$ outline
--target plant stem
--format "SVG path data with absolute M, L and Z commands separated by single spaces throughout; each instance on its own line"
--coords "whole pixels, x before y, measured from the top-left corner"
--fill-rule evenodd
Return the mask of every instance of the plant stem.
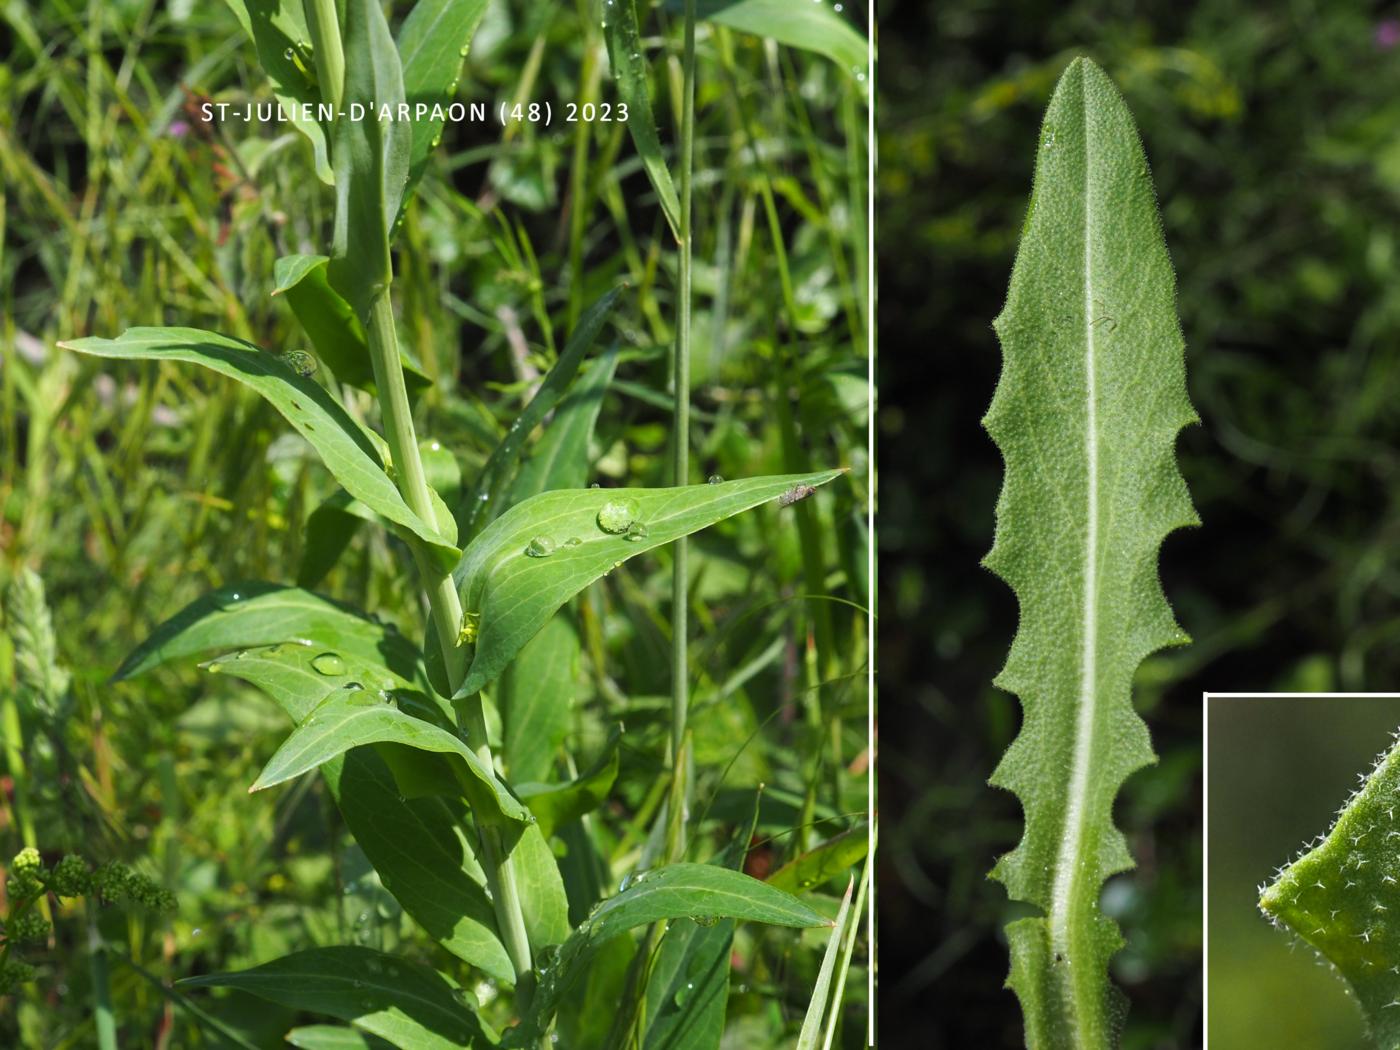
M 110 975 L 106 944 L 103 940 L 97 924 L 97 903 L 90 897 L 87 903 L 87 920 L 90 972 L 92 981 L 94 1020 L 98 1047 L 102 1050 L 118 1050 L 115 1020 L 111 1004 L 110 985 Z
M 386 436 L 393 459 L 397 485 L 412 511 L 429 524 L 436 520 L 417 442 L 402 369 L 390 297 L 386 287 L 374 300 L 369 311 L 367 335 Z M 477 823 L 499 931 L 516 973 L 517 1007 L 523 1014 L 533 993 L 532 956 L 513 870 L 497 829 Z M 415 545 L 414 556 L 428 596 L 432 621 L 437 632 L 450 686 L 455 690 L 466 675 L 465 651 L 456 644 L 462 621 L 462 606 L 452 577 L 433 557 Z M 489 769 L 495 770 L 480 694 L 475 694 L 456 705 L 469 746 Z
M 314 58 L 323 101 L 330 104 L 338 111 L 342 101 L 345 72 L 345 64 L 335 0 L 304 0 L 305 16 L 314 51 Z
M 684 35 L 680 173 L 679 315 L 674 356 L 674 485 L 686 485 L 689 474 L 689 418 L 693 225 L 692 220 L 692 185 L 694 134 L 695 56 L 696 0 L 686 0 Z M 688 711 L 688 594 L 687 539 L 675 540 L 672 583 L 672 782 L 667 857 L 668 862 L 677 862 L 684 853 L 686 818 L 684 743 Z

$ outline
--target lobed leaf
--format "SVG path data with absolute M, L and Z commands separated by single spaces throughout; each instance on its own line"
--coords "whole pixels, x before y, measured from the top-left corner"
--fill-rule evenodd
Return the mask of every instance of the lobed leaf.
M 313 446 L 331 474 L 351 494 L 387 520 L 408 530 L 447 566 L 457 560 L 457 546 L 411 510 L 384 469 L 382 459 L 372 439 L 321 386 L 280 360 L 241 340 L 192 328 L 129 328 L 118 339 L 88 338 L 58 344 L 66 348 L 99 357 L 129 360 L 178 361 L 200 365 L 241 382 L 263 397 Z
M 1400 884 L 1400 829 L 1395 813 L 1400 807 L 1400 744 L 1383 753 L 1358 790 L 1345 803 L 1327 834 L 1283 869 L 1261 894 L 1259 908 L 1273 921 L 1289 928 L 1321 954 L 1351 986 L 1365 1013 L 1376 1044 L 1382 1047 L 1400 1046 L 1400 908 L 1396 908 L 1397 888 Z
M 303 950 L 243 971 L 185 978 L 178 983 L 185 986 L 233 988 L 293 1009 L 333 1016 L 405 1050 L 457 1050 L 494 1045 L 494 1036 L 455 994 L 443 977 L 430 968 L 365 947 L 343 946 Z
M 628 559 L 771 500 L 828 483 L 843 472 L 834 470 L 809 474 L 773 476 L 675 488 L 561 490 L 542 493 L 508 510 L 469 544 L 454 574 L 467 615 L 476 618 L 476 638 L 471 664 L 457 696 L 468 696 L 491 682 L 566 601 Z M 638 532 L 605 532 L 598 519 L 620 509 L 637 523 Z M 549 555 L 535 558 L 526 552 L 532 549 L 549 549 Z
M 1019 696 L 1024 710 L 1023 727 L 990 780 L 1020 797 L 1025 813 L 1025 836 L 992 872 L 1013 899 L 1031 903 L 1044 913 L 1008 925 L 1012 962 L 1009 984 L 1020 998 L 1030 1047 L 1108 1046 L 1113 1042 L 1118 1012 L 1107 977 L 1107 961 L 1122 943 L 1115 924 L 1098 909 L 1099 890 L 1109 876 L 1133 866 L 1125 841 L 1112 822 L 1112 803 L 1126 776 L 1155 760 L 1145 725 L 1131 704 L 1131 683 L 1139 663 L 1154 650 L 1187 642 L 1164 597 L 1157 573 L 1157 553 L 1167 533 L 1197 522 L 1173 452 L 1177 431 L 1196 419 L 1186 394 L 1182 338 L 1175 311 L 1174 276 L 1163 239 L 1147 163 L 1130 114 L 1108 77 L 1088 60 L 1078 59 L 1062 75 L 1045 116 L 1032 195 L 1004 309 L 994 323 L 1003 349 L 1003 372 L 984 424 L 1006 460 L 994 545 L 984 563 L 1014 589 L 1020 608 L 1020 625 L 997 685 Z

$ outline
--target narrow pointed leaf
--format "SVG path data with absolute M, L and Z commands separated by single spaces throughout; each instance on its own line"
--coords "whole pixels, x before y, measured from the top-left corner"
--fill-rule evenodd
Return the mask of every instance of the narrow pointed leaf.
M 835 925 L 828 943 L 799 1036 L 795 1050 L 816 1050 L 821 1036 L 823 1019 L 826 1015 L 831 999 L 832 979 L 838 954 L 852 916 L 851 901 L 856 881 L 852 877 L 843 898 Z
M 455 92 L 471 40 L 486 10 L 488 0 L 418 0 L 402 24 L 397 39 L 406 101 L 415 108 L 409 157 L 408 180 L 403 199 L 405 205 L 426 168 L 431 154 L 442 131 L 443 121 L 434 115 L 433 107 L 447 107 Z M 417 115 L 419 105 L 430 107 L 420 119 Z
M 773 39 L 782 44 L 824 55 L 850 73 L 865 72 L 867 64 L 867 40 L 851 23 L 827 4 L 794 2 L 790 0 L 698 0 L 697 15 L 702 19 L 746 33 Z M 684 0 L 667 0 L 667 8 L 674 12 L 684 11 Z
M 821 885 L 845 873 L 866 856 L 869 844 L 869 825 L 863 821 L 850 830 L 836 835 L 796 858 L 776 871 L 765 880 L 768 884 L 794 893 L 805 891 Z
M 228 675 L 249 682 L 268 694 L 294 722 L 299 722 L 332 693 L 352 682 L 368 691 L 408 692 L 416 686 L 361 650 L 357 652 L 344 647 L 333 648 L 292 643 L 241 649 L 209 662 L 205 667 L 211 673 Z
M 288 364 L 246 342 L 210 332 L 180 328 L 130 328 L 116 339 L 89 338 L 58 344 L 69 349 L 99 357 L 130 360 L 171 360 L 200 365 L 245 384 L 267 400 L 315 449 L 328 470 L 348 492 L 388 520 L 412 532 L 446 565 L 455 562 L 458 548 L 446 537 L 412 512 L 385 471 L 374 442 L 321 385 L 293 370 Z
M 317 356 L 341 382 L 374 392 L 374 376 L 364 328 L 351 306 L 330 284 L 327 275 L 329 258 L 321 255 L 291 255 L 279 258 L 275 264 L 273 296 L 284 296 L 314 346 Z M 411 398 L 416 396 L 432 382 L 401 349 L 400 353 L 406 387 Z
M 659 139 L 656 121 L 650 104 L 651 88 L 647 60 L 643 50 L 635 0 L 617 0 L 608 6 L 603 28 L 611 67 L 619 99 L 628 109 L 627 124 L 647 176 L 656 192 L 663 212 L 674 236 L 679 240 L 681 224 L 679 198 Z
M 1400 909 L 1395 906 L 1400 876 L 1400 833 L 1400 744 L 1381 756 L 1356 793 L 1348 800 L 1321 841 L 1284 868 L 1261 895 L 1260 906 L 1266 916 L 1287 927 L 1312 946 L 1350 985 L 1365 1012 L 1376 1047 L 1400 1047 Z
M 401 679 L 422 684 L 424 677 L 417 648 L 403 635 L 344 604 L 303 589 L 254 581 L 227 585 L 198 598 L 160 626 L 126 658 L 114 677 L 118 680 L 134 677 L 164 664 L 213 650 L 285 644 L 307 644 L 345 655 L 376 659 Z
M 501 981 L 513 983 L 514 970 L 497 932 L 493 908 L 485 888 L 485 877 L 465 831 L 465 814 L 455 814 L 451 803 L 438 797 L 404 801 L 388 767 L 370 748 L 356 748 L 322 766 L 322 772 L 350 830 L 387 889 L 416 923 L 453 954 Z
M 547 839 L 555 830 L 597 808 L 605 801 L 618 774 L 621 726 L 615 726 L 610 732 L 604 752 L 592 766 L 572 782 L 560 785 L 516 782 L 516 791 L 537 819 L 542 833 Z
M 671 865 L 644 874 L 616 896 L 605 901 L 572 933 L 540 980 L 528 1016 L 507 1033 L 503 1046 L 524 1047 L 541 1035 L 565 993 L 582 977 L 591 958 L 605 942 L 627 931 L 659 920 L 702 916 L 706 922 L 726 917 L 789 927 L 831 926 L 830 922 L 793 897 L 741 873 L 712 865 L 684 863 Z
M 621 290 L 617 287 L 604 295 L 583 313 L 560 356 L 525 409 L 512 424 L 482 469 L 476 485 L 458 510 L 459 534 L 464 542 L 470 540 L 499 508 L 518 465 L 521 452 L 528 437 L 560 401 L 599 334 Z
M 1104 72 L 1082 58 L 1072 63 L 1059 82 L 1045 118 L 1031 200 L 1004 310 L 994 323 L 1003 348 L 1003 373 L 984 423 L 1006 461 L 994 546 L 985 563 L 1013 588 L 1020 607 L 1019 628 L 997 685 L 1019 696 L 1025 713 L 1022 728 L 991 780 L 1019 796 L 1025 813 L 1024 838 L 993 870 L 1013 899 L 1029 902 L 1044 913 L 1008 926 L 1012 957 L 1010 984 L 1020 999 L 1031 1048 L 1107 1046 L 1114 1040 L 1116 1009 L 1105 970 L 1121 941 L 1116 926 L 1097 907 L 1103 881 L 1133 865 L 1122 835 L 1112 824 L 1112 803 L 1126 776 L 1155 760 L 1145 725 L 1132 707 L 1130 689 L 1136 668 L 1151 651 L 1186 641 L 1161 591 L 1157 554 L 1166 534 L 1197 521 L 1173 453 L 1177 432 L 1195 419 L 1185 390 L 1182 339 L 1174 307 L 1174 276 L 1161 232 L 1145 156 L 1127 108 Z
M 493 1045 L 492 1034 L 454 994 L 453 990 L 439 974 L 424 966 L 365 947 L 345 946 L 304 950 L 244 971 L 192 977 L 178 982 L 185 987 L 220 987 L 236 989 L 293 1009 L 336 1017 L 403 1050 L 460 1050 Z
M 487 824 L 510 825 L 516 829 L 533 820 L 525 807 L 454 733 L 406 713 L 365 690 L 344 689 L 325 700 L 304 719 L 271 758 L 250 790 L 264 790 L 308 771 L 356 746 L 390 742 L 423 751 L 446 755 L 456 763 L 458 781 L 468 796 L 477 819 Z
M 376 1037 L 345 1026 L 314 1025 L 295 1028 L 288 1032 L 285 1038 L 289 1044 L 302 1050 L 383 1050 L 394 1045 Z
M 333 182 L 325 130 L 315 116 L 315 106 L 322 101 L 320 90 L 311 77 L 312 64 L 299 53 L 309 36 L 301 0 L 225 0 L 254 44 L 260 64 L 267 75 L 278 102 L 290 121 L 312 146 L 316 174 L 327 186 Z M 312 117 L 308 120 L 303 105 L 311 105 Z
M 584 487 L 588 480 L 589 446 L 605 395 L 615 373 L 619 350 L 614 346 L 577 378 L 533 449 L 530 457 L 521 468 L 510 489 L 510 505 L 542 492 L 554 489 Z
M 568 599 L 627 559 L 769 501 L 787 498 L 830 481 L 843 472 L 833 470 L 808 474 L 763 477 L 711 484 L 655 489 L 592 489 L 551 491 L 535 496 L 500 516 L 468 546 L 454 574 L 467 615 L 477 616 L 477 637 L 469 671 L 457 696 L 470 695 L 489 683 Z M 613 526 L 629 517 L 638 524 L 637 532 L 609 532 L 600 525 L 600 513 Z M 525 553 L 533 546 L 537 550 L 546 543 L 552 553 L 540 558 Z
M 365 107 L 364 120 L 342 119 L 336 124 L 333 153 L 337 202 L 329 277 L 333 287 L 349 302 L 363 321 L 374 297 L 389 286 L 392 275 L 390 248 L 393 229 L 407 183 L 412 134 L 408 121 L 377 119 L 384 106 L 394 112 L 405 99 L 404 81 L 398 53 L 378 0 L 347 0 L 345 52 L 346 64 L 344 108 Z

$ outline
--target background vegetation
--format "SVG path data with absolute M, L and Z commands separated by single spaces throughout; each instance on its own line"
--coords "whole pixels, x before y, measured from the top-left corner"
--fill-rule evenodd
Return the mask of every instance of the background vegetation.
M 275 351 L 311 349 L 286 306 L 270 296 L 275 258 L 325 244 L 334 200 L 312 174 L 309 148 L 290 127 L 202 124 L 198 101 L 271 100 L 249 43 L 222 4 L 45 0 L 0 10 L 0 589 L 25 565 L 43 574 L 68 688 L 57 707 L 38 703 L 14 673 L 24 649 L 13 614 L 0 644 L 0 698 L 21 729 L 6 725 L 0 851 L 5 861 L 21 847 L 20 815 L 27 812 L 47 862 L 69 851 L 130 863 L 178 896 L 174 917 L 103 908 L 97 931 L 111 949 L 110 991 L 124 1046 L 193 1047 L 238 1040 L 273 1047 L 297 1018 L 258 1000 L 170 993 L 167 982 L 193 973 L 242 968 L 312 944 L 362 943 L 453 966 L 401 913 L 352 843 L 317 777 L 249 798 L 244 792 L 287 730 L 276 707 L 241 682 L 183 667 L 114 686 L 107 677 L 151 628 L 207 589 L 245 579 L 293 580 L 306 555 L 301 524 L 334 487 L 299 438 L 258 398 L 202 371 L 111 365 L 55 351 L 54 340 L 148 324 L 182 324 L 229 333 Z M 746 870 L 763 878 L 799 852 L 844 831 L 864 836 L 866 749 L 866 371 L 865 84 L 826 57 L 704 24 L 699 37 L 692 479 L 786 472 L 795 460 L 852 469 L 812 500 L 819 561 L 806 572 L 793 520 L 762 509 L 692 540 L 692 718 L 700 776 L 696 858 L 702 860 L 735 837 L 766 785 Z M 471 479 L 589 301 L 626 280 L 610 342 L 622 350 L 589 460 L 600 484 L 667 485 L 674 246 L 623 125 L 486 125 L 451 126 L 401 232 L 395 282 L 402 336 L 434 383 L 419 403 L 420 434 L 439 440 Z M 585 641 L 568 762 L 586 768 L 615 720 L 626 724 L 619 784 L 588 827 L 614 887 L 642 855 L 665 781 L 670 562 L 661 550 L 618 569 L 581 604 Z M 611 99 L 598 3 L 542 4 L 502 0 L 489 6 L 458 91 L 464 101 Z M 53 938 L 34 954 L 40 979 L 0 1005 L 0 1044 L 58 1048 L 92 1045 L 93 979 L 81 913 L 59 913 Z M 740 942 L 726 1037 L 740 1047 L 792 1041 L 825 946 L 819 930 L 799 940 L 756 932 Z M 377 611 L 415 637 L 423 628 L 406 547 L 381 530 L 363 530 L 319 589 Z M 658 5 L 644 29 L 662 143 L 672 143 L 679 102 L 679 24 L 670 5 Z M 842 1045 L 863 1045 L 867 948 L 862 937 L 848 985 Z M 848 876 L 844 866 L 807 893 L 832 913 Z M 836 640 L 815 686 L 808 654 L 818 624 Z M 457 973 L 493 1024 L 491 982 Z M 791 404 L 798 446 L 784 448 L 777 420 Z
M 1200 697 L 1202 690 L 1389 688 L 1400 673 L 1396 477 L 1400 419 L 1394 392 L 1400 361 L 1400 11 L 1389 4 L 1210 0 L 1200 3 L 918 3 L 895 0 L 881 6 L 880 130 L 881 446 L 882 673 L 886 694 L 881 782 L 888 831 L 880 873 L 883 989 L 880 1018 L 890 1046 L 1020 1046 L 1019 1011 L 1001 984 L 1008 965 L 1000 930 L 1009 917 L 1004 892 L 984 875 L 1021 832 L 1016 800 L 984 785 L 1020 718 L 1014 699 L 990 688 L 1015 629 L 1014 597 L 978 564 L 989 547 L 1002 463 L 978 422 L 990 401 L 1001 358 L 989 323 L 1002 305 L 1028 196 L 1039 120 L 1056 77 L 1074 54 L 1093 56 L 1121 87 L 1143 135 L 1178 276 L 1191 396 L 1204 424 L 1182 433 L 1179 458 L 1204 526 L 1166 541 L 1162 570 L 1166 592 L 1194 645 L 1148 661 L 1135 690 L 1161 763 L 1129 780 L 1116 811 L 1139 870 L 1108 885 L 1103 901 L 1128 936 L 1114 975 L 1131 1000 L 1125 1047 L 1199 1046 L 1201 1019 Z

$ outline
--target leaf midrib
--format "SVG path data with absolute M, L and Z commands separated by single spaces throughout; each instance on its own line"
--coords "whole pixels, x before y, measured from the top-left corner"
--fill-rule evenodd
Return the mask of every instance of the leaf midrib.
M 1097 349 L 1091 309 L 1095 300 L 1093 276 L 1093 201 L 1088 84 L 1081 66 L 1081 111 L 1084 184 L 1082 229 L 1084 241 L 1083 261 L 1084 273 L 1083 321 L 1085 336 L 1085 396 L 1086 507 L 1081 622 L 1080 679 L 1069 790 L 1066 797 L 1065 826 L 1053 881 L 1049 925 L 1053 952 L 1069 961 L 1073 906 L 1082 894 L 1080 873 L 1091 870 L 1081 861 L 1088 797 L 1092 787 L 1090 773 L 1097 716 L 1097 639 L 1099 534 L 1098 521 L 1099 486 L 1097 396 L 1096 381 Z M 1077 998 L 1071 995 L 1067 1004 L 1071 1014 L 1078 1014 Z

